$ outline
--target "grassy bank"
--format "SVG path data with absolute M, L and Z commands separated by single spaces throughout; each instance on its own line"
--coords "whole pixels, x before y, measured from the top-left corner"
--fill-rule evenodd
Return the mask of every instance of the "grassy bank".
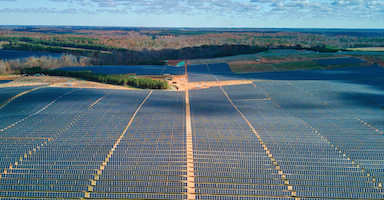
M 360 48 L 349 48 L 346 50 L 353 51 L 360 51 L 375 52 L 384 52 L 384 47 L 364 47 Z
M 77 78 L 92 81 L 109 84 L 118 85 L 129 86 L 138 88 L 149 89 L 167 89 L 168 85 L 166 81 L 156 80 L 151 79 L 147 78 L 139 78 L 123 75 L 117 75 L 95 74 L 87 71 L 77 72 L 64 71 L 60 70 L 55 70 L 43 69 L 39 67 L 29 68 L 23 69 L 22 73 L 31 75 L 38 74 L 44 74 L 52 76 L 61 76 Z

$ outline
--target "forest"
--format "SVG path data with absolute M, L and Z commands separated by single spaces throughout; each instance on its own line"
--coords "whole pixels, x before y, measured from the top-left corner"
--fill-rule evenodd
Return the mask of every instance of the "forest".
M 88 57 L 92 65 L 117 64 L 135 65 L 140 64 L 161 64 L 162 60 L 177 59 L 209 58 L 261 52 L 270 49 L 304 49 L 322 52 L 334 52 L 350 48 L 367 47 L 384 47 L 384 30 L 356 30 L 278 29 L 181 29 L 139 28 L 71 27 L 41 27 L 37 26 L 19 27 L 6 27 L 0 27 L 0 48 L 9 50 L 40 51 L 60 53 L 66 53 L 78 56 Z

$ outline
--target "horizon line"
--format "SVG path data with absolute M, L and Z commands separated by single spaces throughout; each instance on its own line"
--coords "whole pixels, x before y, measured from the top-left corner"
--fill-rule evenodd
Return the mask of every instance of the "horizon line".
M 340 28 L 312 27 L 186 27 L 176 26 L 172 27 L 172 26 L 168 27 L 164 26 L 165 27 L 159 26 L 133 26 L 101 25 L 1 25 L 0 23 L 0 27 L 77 27 L 82 28 L 80 27 L 93 28 L 127 28 L 148 29 L 278 29 L 299 29 L 297 30 L 303 29 L 307 29 L 328 30 L 384 30 L 384 26 L 383 28 L 346 28 L 340 27 Z

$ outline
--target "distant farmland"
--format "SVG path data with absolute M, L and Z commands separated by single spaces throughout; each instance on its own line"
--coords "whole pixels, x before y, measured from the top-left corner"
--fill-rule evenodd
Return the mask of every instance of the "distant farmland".
M 367 47 L 363 48 L 364 47 L 360 48 L 349 48 L 346 50 L 357 51 L 375 51 L 380 52 L 384 51 L 384 47 Z

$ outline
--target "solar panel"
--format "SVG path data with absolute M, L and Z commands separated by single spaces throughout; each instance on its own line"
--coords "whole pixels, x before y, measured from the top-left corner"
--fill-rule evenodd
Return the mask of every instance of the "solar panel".
M 269 81 L 258 80 L 251 84 L 217 87 L 189 91 L 191 114 L 193 152 L 187 151 L 185 92 L 170 91 L 120 90 L 55 88 L 45 88 L 30 92 L 14 100 L 0 110 L 0 168 L 2 172 L 0 180 L 0 198 L 5 199 L 47 199 L 51 198 L 64 199 L 88 198 L 111 199 L 187 199 L 190 192 L 190 154 L 193 153 L 193 181 L 197 199 L 291 199 L 295 197 L 307 199 L 383 199 L 384 165 L 383 135 L 380 131 L 384 130 L 384 116 L 381 107 L 384 103 L 383 80 L 379 78 L 384 74 L 384 70 L 374 67 L 343 69 L 326 71 L 283 72 L 242 75 L 234 75 L 226 64 L 192 65 L 188 72 L 190 81 L 211 81 L 244 78 L 261 78 Z M 138 72 L 170 73 L 183 74 L 184 68 L 148 66 L 147 70 L 141 67 Z M 27 90 L 34 87 L 0 88 L 0 101 Z M 128 123 L 145 98 L 144 102 L 127 128 Z

